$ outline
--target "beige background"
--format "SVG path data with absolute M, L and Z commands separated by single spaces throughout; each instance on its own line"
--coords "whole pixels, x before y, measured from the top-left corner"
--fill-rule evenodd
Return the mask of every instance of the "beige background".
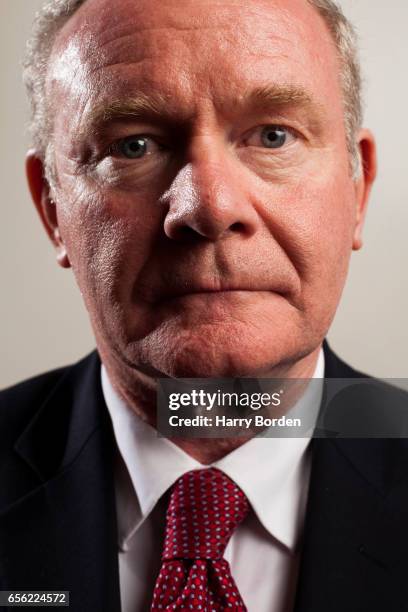
M 408 222 L 407 144 L 408 140 L 408 38 L 406 34 L 408 19 L 408 3 L 404 0 L 381 2 L 370 0 L 343 0 L 341 4 L 357 26 L 360 36 L 363 66 L 366 78 L 366 124 L 376 132 L 379 148 L 380 173 L 370 205 L 363 251 L 353 255 L 349 279 L 339 310 L 329 336 L 333 347 L 353 365 L 380 377 L 408 378 L 408 279 L 406 273 L 408 249 L 406 233 Z M 26 109 L 19 64 L 34 12 L 41 5 L 41 0 L 0 0 L 0 61 L 2 90 L 0 104 L 2 155 L 1 176 L 2 201 L 0 208 L 1 287 L 0 316 L 0 388 L 46 370 L 78 359 L 94 346 L 85 310 L 71 273 L 57 267 L 52 249 L 47 240 L 29 198 L 25 183 L 23 162 L 26 145 L 25 132 Z

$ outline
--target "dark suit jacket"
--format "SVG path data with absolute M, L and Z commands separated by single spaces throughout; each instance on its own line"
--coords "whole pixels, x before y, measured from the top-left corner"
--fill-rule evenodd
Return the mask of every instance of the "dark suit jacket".
M 120 604 L 113 474 L 113 436 L 100 385 L 100 360 L 95 351 L 76 365 L 44 374 L 0 393 L 0 590 L 70 590 L 72 612 L 120 612 Z M 408 612 L 408 448 L 406 439 L 321 439 L 312 440 L 312 470 L 295 607 L 295 612 Z M 325 343 L 326 377 L 357 379 L 362 376 L 336 357 Z M 393 392 L 385 387 L 380 394 L 376 392 L 358 398 L 356 410 L 369 403 L 383 412 Z M 336 410 L 351 408 L 347 395 L 336 403 Z M 337 423 L 322 408 L 320 424 Z M 407 405 L 406 394 L 398 394 L 400 410 Z

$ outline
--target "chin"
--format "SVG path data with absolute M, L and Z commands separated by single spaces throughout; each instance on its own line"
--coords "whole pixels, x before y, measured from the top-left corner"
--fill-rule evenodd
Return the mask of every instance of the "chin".
M 177 378 L 221 378 L 266 376 L 272 371 L 298 354 L 301 348 L 296 340 L 297 334 L 291 333 L 289 328 L 283 333 L 282 329 L 273 330 L 272 326 L 262 332 L 258 329 L 235 322 L 234 325 L 200 325 L 192 330 L 180 330 L 176 333 L 168 328 L 146 337 L 138 348 L 138 356 L 134 355 L 133 363 L 139 361 L 142 370 L 149 371 L 153 370 L 161 375 Z

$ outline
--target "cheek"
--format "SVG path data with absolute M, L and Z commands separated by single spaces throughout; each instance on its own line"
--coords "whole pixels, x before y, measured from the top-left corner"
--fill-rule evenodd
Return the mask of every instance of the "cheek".
M 346 176 L 335 176 L 327 180 L 305 181 L 304 185 L 298 186 L 293 203 L 292 216 L 292 226 L 303 242 L 303 246 L 298 250 L 304 253 L 305 272 L 317 266 L 321 269 L 335 270 L 339 267 L 343 267 L 347 264 L 352 248 L 354 201 L 355 196 L 352 181 Z
M 129 288 L 150 257 L 157 224 L 157 220 L 147 214 L 134 214 L 138 207 L 137 198 L 126 201 L 110 194 L 91 193 L 85 191 L 73 201 L 63 200 L 59 203 L 59 221 L 62 234 L 76 279 L 89 311 L 117 307 L 117 303 L 124 303 L 129 293 Z
M 303 267 L 301 271 L 302 277 L 302 296 L 304 309 L 312 314 L 311 318 L 327 327 L 330 325 L 338 304 L 346 279 L 352 248 L 354 224 L 354 193 L 353 184 L 346 174 L 346 178 L 334 179 L 326 183 L 318 183 L 311 189 L 308 185 L 308 191 L 303 200 L 309 213 L 303 218 L 304 222 L 299 221 L 298 229 L 302 242 L 301 251 L 304 255 Z
M 273 237 L 279 242 L 296 269 L 300 280 L 301 294 L 297 303 L 301 310 L 328 318 L 337 305 L 346 277 L 352 247 L 355 199 L 354 184 L 348 175 L 347 169 L 323 168 L 319 173 L 311 171 L 297 177 L 296 182 L 279 185 L 275 185 L 262 194 L 262 201 L 268 205 L 258 205 Z M 327 315 L 323 312 L 325 308 Z
M 346 272 L 352 249 L 352 243 L 354 228 L 354 193 L 351 181 L 344 182 L 340 180 L 331 184 L 321 194 L 317 194 L 317 200 L 315 226 L 312 236 L 313 242 L 316 246 L 316 253 L 320 260 L 320 266 L 328 275 L 337 273 Z

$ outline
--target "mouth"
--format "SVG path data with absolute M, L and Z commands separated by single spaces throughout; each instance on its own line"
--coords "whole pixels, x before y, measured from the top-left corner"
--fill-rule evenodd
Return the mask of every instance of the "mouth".
M 280 296 L 281 293 L 272 289 L 267 290 L 259 288 L 251 288 L 238 286 L 236 287 L 224 287 L 220 288 L 198 287 L 190 288 L 186 289 L 180 288 L 176 290 L 168 292 L 160 297 L 160 303 L 169 301 L 202 297 L 211 299 L 212 298 L 230 298 L 258 293 L 279 294 Z
M 247 274 L 245 279 L 234 279 L 206 278 L 184 279 L 176 273 L 171 277 L 163 278 L 164 282 L 158 284 L 138 282 L 136 288 L 138 296 L 151 305 L 159 306 L 171 302 L 190 300 L 202 300 L 210 305 L 218 300 L 237 300 L 237 302 L 259 298 L 274 297 L 290 299 L 293 287 L 288 279 L 277 275 L 273 278 L 259 275 L 252 278 Z

